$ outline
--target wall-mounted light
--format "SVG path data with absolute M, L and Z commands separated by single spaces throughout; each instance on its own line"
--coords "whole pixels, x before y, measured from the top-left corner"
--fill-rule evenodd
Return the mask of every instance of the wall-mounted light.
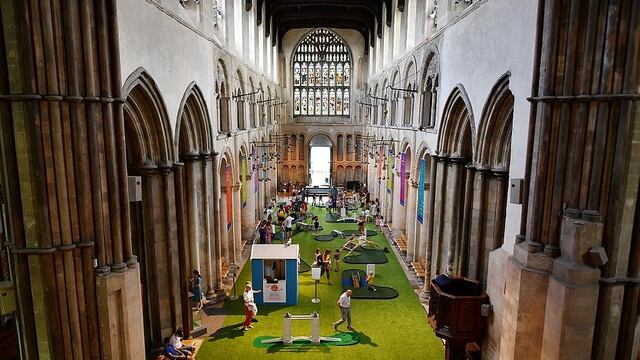
M 199 0 L 179 0 L 180 5 L 181 5 L 186 8 L 187 4 L 191 1 L 192 1 L 196 4 L 197 4 L 201 1 Z

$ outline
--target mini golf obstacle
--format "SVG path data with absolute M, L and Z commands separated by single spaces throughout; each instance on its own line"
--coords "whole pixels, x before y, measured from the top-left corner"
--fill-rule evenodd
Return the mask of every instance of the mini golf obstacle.
M 299 273 L 303 273 L 307 272 L 311 270 L 311 267 L 305 260 L 301 259 L 298 265 L 298 271 Z
M 320 315 L 316 312 L 309 315 L 293 315 L 288 312 L 284 314 L 284 325 L 283 336 L 279 338 L 265 339 L 260 342 L 263 344 L 281 343 L 286 345 L 290 345 L 295 341 L 304 340 L 309 341 L 314 344 L 318 344 L 322 341 L 329 342 L 340 342 L 342 338 L 334 337 L 324 337 L 320 336 Z M 311 336 L 292 336 L 292 320 L 311 320 Z
M 322 234 L 314 236 L 314 239 L 318 241 L 330 241 L 334 239 L 339 236 L 343 238 L 350 236 L 355 236 L 359 235 L 359 231 L 355 229 L 350 229 L 346 230 L 338 231 L 340 230 L 334 230 L 329 234 Z M 376 236 L 378 232 L 371 230 L 367 230 L 366 233 L 367 237 L 372 236 Z
M 374 284 L 376 291 L 369 290 L 366 281 L 366 274 L 364 271 L 355 269 L 347 269 L 342 272 L 342 286 L 343 292 L 352 289 L 352 298 L 359 299 L 392 299 L 399 296 L 398 291 L 390 287 L 380 286 Z M 354 280 L 355 277 L 358 280 Z
M 344 258 L 344 263 L 359 264 L 378 264 L 387 263 L 388 261 L 384 251 L 376 249 L 371 249 L 359 247 L 359 248 L 354 250 L 355 252 L 359 252 L 359 254 L 346 256 Z
M 357 219 L 351 217 L 343 218 L 340 217 L 339 214 L 335 214 L 330 212 L 325 215 L 325 221 L 329 223 L 357 223 Z

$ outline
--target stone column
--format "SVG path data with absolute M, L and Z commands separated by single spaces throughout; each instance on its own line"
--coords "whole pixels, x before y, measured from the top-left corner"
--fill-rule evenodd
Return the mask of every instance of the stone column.
M 192 325 L 191 308 L 188 297 L 189 287 L 188 279 L 191 272 L 188 259 L 189 255 L 188 231 L 186 221 L 187 213 L 185 203 L 184 163 L 174 163 L 174 180 L 175 192 L 176 214 L 178 253 L 180 272 L 179 279 L 180 283 L 182 326 L 186 337 L 190 336 Z
M 199 264 L 201 268 L 204 265 L 204 269 L 206 288 L 205 296 L 209 299 L 213 298 L 215 294 L 214 287 L 214 280 L 217 274 L 215 267 L 214 239 L 211 235 L 212 231 L 211 220 L 212 219 L 211 212 L 210 203 L 212 188 L 210 181 L 211 175 L 216 169 L 209 165 L 214 155 L 211 153 L 201 153 L 200 157 L 202 184 L 200 193 L 202 198 L 201 208 L 203 222 L 201 229 L 202 236 L 199 238 L 200 248 L 202 248 L 205 255 L 204 264 Z
M 237 262 L 241 261 L 242 255 L 243 244 L 242 233 L 242 227 L 243 229 L 241 211 L 240 189 L 241 185 L 237 181 L 237 179 L 233 179 L 236 183 L 232 186 L 233 190 L 233 230 L 235 249 L 235 257 Z
M 546 298 L 546 308 L 542 347 L 542 358 L 565 359 L 591 359 L 591 349 L 594 333 L 598 298 L 600 270 L 592 264 L 587 264 L 585 255 L 591 250 L 599 247 L 601 242 L 603 225 L 599 220 L 599 215 L 593 218 L 591 213 L 583 213 L 581 218 L 564 217 L 562 223 L 562 229 L 560 246 L 562 255 L 554 260 Z
M 448 218 L 445 222 L 445 226 L 449 227 L 448 235 L 444 239 L 448 248 L 447 259 L 447 271 L 453 275 L 457 275 L 456 258 L 459 255 L 458 248 L 461 238 L 462 229 L 461 228 L 462 224 L 460 212 L 464 202 L 462 187 L 463 184 L 464 170 L 463 158 L 451 158 L 452 162 L 452 175 L 450 178 L 450 182 L 447 187 L 447 198 L 452 199 L 446 203 L 449 208 L 447 210 Z
M 71 1 L 42 2 L 4 1 L 0 3 L 2 37 L 0 41 L 0 131 L 7 196 L 14 246 L 11 250 L 18 309 L 17 318 L 20 334 L 20 350 L 23 358 L 105 358 L 120 354 L 126 359 L 145 359 L 141 298 L 138 262 L 132 250 L 128 200 L 127 175 L 116 2 L 91 2 L 87 6 Z M 111 328 L 119 328 L 117 333 L 110 333 Z M 94 255 L 98 265 L 94 269 Z
M 471 224 L 470 231 L 470 241 L 469 245 L 470 252 L 468 258 L 468 267 L 467 276 L 472 279 L 478 280 L 482 278 L 483 258 L 486 247 L 485 241 L 486 205 L 486 183 L 487 174 L 485 169 L 477 169 L 477 174 L 475 184 L 475 188 L 471 197 L 473 206 L 471 217 L 466 219 Z
M 433 198 L 433 210 L 430 214 L 429 222 L 430 220 L 432 223 L 433 232 L 431 257 L 428 258 L 432 263 L 430 275 L 432 278 L 439 274 L 443 273 L 446 269 L 443 265 L 445 251 L 444 232 L 445 225 L 444 221 L 445 211 L 445 204 L 447 191 L 446 186 L 446 181 L 447 175 L 450 171 L 448 157 L 434 157 L 437 164 L 435 174 L 435 184 Z
M 242 221 L 242 239 L 243 243 L 248 242 L 253 239 L 255 226 L 256 224 L 261 218 L 256 219 L 255 198 L 252 194 L 253 190 L 252 176 L 248 172 L 247 179 L 245 179 L 241 186 L 246 187 L 247 195 L 247 199 L 246 206 L 242 209 L 241 213 Z
M 394 171 L 393 192 L 393 201 L 391 201 L 392 211 L 392 229 L 394 234 L 403 233 L 406 235 L 406 225 L 405 221 L 406 213 L 406 198 L 405 201 L 405 205 L 400 205 L 400 185 L 401 179 L 399 170 L 399 166 L 395 166 L 398 171 Z
M 188 243 L 189 247 L 190 268 L 190 272 L 196 269 L 203 271 L 200 261 L 200 244 L 199 217 L 200 213 L 198 205 L 201 199 L 197 198 L 199 184 L 203 179 L 198 178 L 206 175 L 201 173 L 199 161 L 199 154 L 194 153 L 180 155 L 185 163 L 186 177 L 186 195 L 186 205 L 187 215 L 185 221 L 189 236 L 185 239 Z
M 539 4 L 534 78 L 527 162 L 525 241 L 517 244 L 507 274 L 501 355 L 512 358 L 609 359 L 635 357 L 622 344 L 625 337 L 619 333 L 622 319 L 637 315 L 637 311 L 629 313 L 621 312 L 624 287 L 618 279 L 628 276 L 631 242 L 637 208 L 640 160 L 638 149 L 640 142 L 638 107 L 640 80 L 638 69 L 638 54 L 640 50 L 640 5 L 637 1 L 598 2 L 547 0 Z
M 215 290 L 216 294 L 222 295 L 225 293 L 222 276 L 222 258 L 226 255 L 223 251 L 222 230 L 222 215 L 220 209 L 221 190 L 220 187 L 221 180 L 219 170 L 219 153 L 214 152 L 210 174 L 212 178 L 212 185 L 210 188 L 211 199 L 210 203 L 213 204 L 213 211 L 211 215 L 213 232 L 214 239 L 207 240 L 214 244 L 211 249 L 215 249 L 215 252 L 210 254 L 215 260 L 215 271 L 216 275 L 215 284 Z
M 419 252 L 420 233 L 419 228 L 417 229 L 416 225 L 421 225 L 417 222 L 416 215 L 416 207 L 418 184 L 412 180 L 408 180 L 407 191 L 408 192 L 405 206 L 406 210 L 405 216 L 408 242 L 407 261 L 417 261 Z

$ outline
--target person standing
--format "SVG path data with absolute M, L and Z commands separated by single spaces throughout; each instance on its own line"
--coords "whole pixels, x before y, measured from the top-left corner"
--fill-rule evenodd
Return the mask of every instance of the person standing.
M 292 227 L 294 218 L 290 215 L 292 214 L 288 214 L 288 215 L 285 219 L 283 224 L 286 232 L 286 234 L 285 234 L 288 240 L 291 240 L 292 236 Z
M 196 310 L 200 310 L 202 308 L 204 300 L 202 294 L 202 276 L 200 275 L 198 270 L 194 270 L 190 278 L 191 292 L 194 294 L 193 299 L 196 305 Z
M 272 243 L 273 229 L 274 226 L 268 221 L 267 220 L 265 227 L 266 242 L 267 244 L 271 244 Z
M 257 313 L 257 307 L 254 300 L 254 293 L 258 293 L 262 291 L 260 290 L 256 291 L 252 289 L 252 286 L 250 282 L 247 282 L 245 286 L 245 290 L 243 294 L 244 306 L 245 319 L 243 323 L 243 330 L 246 331 L 254 326 L 251 325 L 252 321 Z
M 326 249 L 322 259 L 322 263 L 321 276 L 325 273 L 328 281 L 329 286 L 334 284 L 330 281 L 331 269 L 331 259 L 332 255 L 330 250 Z
M 340 250 L 338 247 L 335 251 L 334 255 L 335 271 L 336 272 L 340 271 L 339 270 L 340 258 Z
M 348 290 L 342 294 L 339 298 L 337 304 L 340 310 L 341 315 L 341 319 L 333 324 L 334 329 L 337 331 L 337 327 L 343 323 L 347 321 L 347 329 L 351 331 L 355 331 L 351 326 L 350 298 L 352 294 L 352 290 Z

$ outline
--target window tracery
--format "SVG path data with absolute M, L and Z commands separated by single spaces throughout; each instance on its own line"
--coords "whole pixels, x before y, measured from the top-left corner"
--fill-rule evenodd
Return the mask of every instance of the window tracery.
M 348 46 L 334 33 L 326 29 L 317 29 L 306 36 L 298 46 L 293 57 L 293 78 L 294 116 L 349 116 L 349 109 L 351 71 L 351 57 Z

